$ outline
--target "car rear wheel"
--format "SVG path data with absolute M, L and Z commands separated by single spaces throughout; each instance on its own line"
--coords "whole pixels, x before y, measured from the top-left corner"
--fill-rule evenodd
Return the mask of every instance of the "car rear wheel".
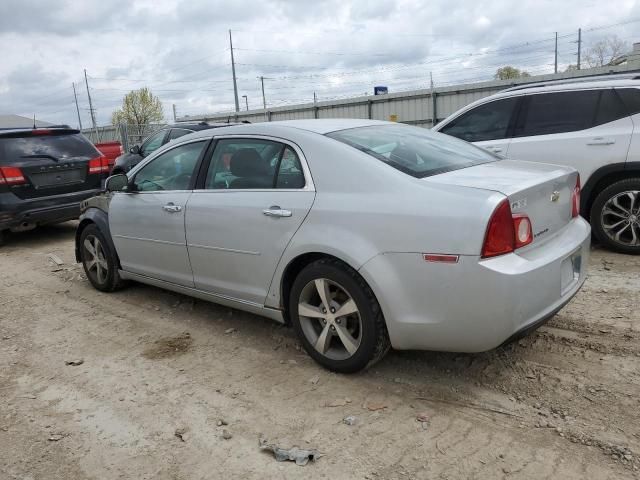
M 594 202 L 591 211 L 590 220 L 595 237 L 604 245 L 612 250 L 622 253 L 635 254 L 640 254 L 640 178 L 632 178 L 619 181 L 609 186 L 599 193 Z
M 96 225 L 89 225 L 82 231 L 80 240 L 81 254 L 81 258 L 86 275 L 93 286 L 100 291 L 109 292 L 116 290 L 123 286 L 123 282 L 118 273 L 118 262 L 115 254 L 111 249 L 104 235 Z
M 379 305 L 373 293 L 364 280 L 357 272 L 339 261 L 327 258 L 312 263 L 302 270 L 293 283 L 289 300 L 289 313 L 294 329 L 310 356 L 323 366 L 331 370 L 343 373 L 351 373 L 364 369 L 381 359 L 388 350 L 390 345 L 384 319 Z

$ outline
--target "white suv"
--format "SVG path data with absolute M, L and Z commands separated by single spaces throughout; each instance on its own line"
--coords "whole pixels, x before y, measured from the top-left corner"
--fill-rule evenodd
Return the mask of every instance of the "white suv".
M 473 143 L 497 154 L 508 158 L 573 166 L 579 171 L 582 183 L 581 215 L 590 220 L 594 234 L 599 241 L 615 251 L 640 254 L 640 75 L 627 74 L 556 81 L 514 87 L 477 101 L 456 112 L 439 124 L 433 129 Z

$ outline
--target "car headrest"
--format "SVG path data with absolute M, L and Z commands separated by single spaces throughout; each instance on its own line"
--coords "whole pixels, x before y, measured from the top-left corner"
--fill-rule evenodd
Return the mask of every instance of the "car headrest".
M 230 163 L 230 170 L 232 174 L 237 177 L 256 177 L 269 175 L 269 168 L 267 162 L 260 156 L 256 150 L 249 148 L 244 148 L 235 152 L 231 158 Z

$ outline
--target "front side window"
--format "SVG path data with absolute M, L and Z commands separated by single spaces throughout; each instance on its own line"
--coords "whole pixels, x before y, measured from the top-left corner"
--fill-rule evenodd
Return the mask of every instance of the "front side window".
M 452 137 L 421 128 L 402 125 L 378 125 L 341 130 L 326 135 L 347 144 L 397 169 L 415 177 L 420 178 L 441 173 L 497 160 L 497 157 L 480 148 Z
M 466 141 L 473 142 L 505 139 L 508 135 L 509 125 L 517 103 L 518 98 L 509 98 L 505 99 L 497 100 L 476 107 L 450 122 L 439 131 Z
M 275 141 L 256 139 L 223 139 L 217 142 L 205 181 L 205 189 L 261 189 L 284 188 L 304 188 L 304 177 L 299 158 L 291 147 Z
M 197 161 L 207 141 L 200 141 L 181 145 L 163 153 L 143 167 L 135 176 L 133 183 L 137 191 L 187 190 L 190 186 Z
M 516 125 L 515 136 L 520 137 L 562 133 L 576 131 L 590 128 L 593 124 L 597 110 L 600 93 L 598 89 L 588 91 L 574 91 L 539 94 L 535 94 L 528 97 L 523 112 Z
M 164 138 L 166 134 L 166 130 L 160 130 L 147 139 L 143 144 L 140 149 L 140 153 L 143 157 L 147 156 L 151 153 L 159 148 L 162 144 Z

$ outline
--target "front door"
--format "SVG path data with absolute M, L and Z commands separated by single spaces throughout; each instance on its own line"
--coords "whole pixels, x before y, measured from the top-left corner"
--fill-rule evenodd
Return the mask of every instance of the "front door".
M 315 196 L 310 177 L 305 175 L 297 149 L 282 142 L 257 138 L 229 138 L 218 140 L 201 190 L 195 190 L 188 202 L 186 217 L 186 235 L 196 288 L 251 303 L 263 305 L 277 264 L 290 240 L 302 223 L 310 209 Z
M 186 245 L 184 221 L 196 164 L 206 145 L 206 141 L 200 140 L 179 145 L 158 155 L 133 174 L 130 184 L 131 191 L 114 193 L 109 208 L 109 223 L 112 236 L 123 270 L 181 285 L 193 287 L 193 278 Z

